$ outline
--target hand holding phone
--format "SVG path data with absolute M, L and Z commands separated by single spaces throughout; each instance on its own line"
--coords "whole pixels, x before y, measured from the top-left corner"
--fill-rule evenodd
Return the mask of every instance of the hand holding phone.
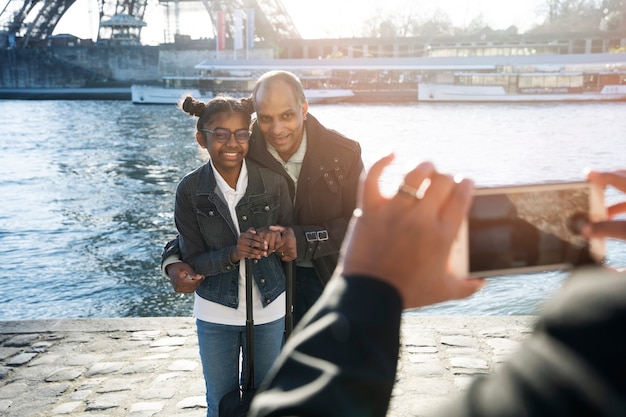
M 476 189 L 473 202 L 468 217 L 462 226 L 452 250 L 451 261 L 454 274 L 458 276 L 485 277 L 536 272 L 569 268 L 579 265 L 601 263 L 604 258 L 604 240 L 594 238 L 588 239 L 581 234 L 582 227 L 590 221 L 596 222 L 607 218 L 603 188 L 588 182 L 562 182 L 483 188 Z

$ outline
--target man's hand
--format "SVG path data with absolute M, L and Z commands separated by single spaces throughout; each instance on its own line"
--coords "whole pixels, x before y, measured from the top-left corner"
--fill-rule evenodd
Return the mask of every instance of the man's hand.
M 297 259 L 297 251 L 296 240 L 294 232 L 291 227 L 286 227 L 278 225 L 273 225 L 268 228 L 272 231 L 279 232 L 281 236 L 281 241 L 280 245 L 275 248 L 275 251 L 280 254 L 282 261 L 287 262 Z
M 197 274 L 189 264 L 181 262 L 177 262 L 166 266 L 166 272 L 169 278 L 174 291 L 181 293 L 193 293 L 204 279 L 204 275 Z
M 282 239 L 282 234 L 280 231 L 272 229 L 272 226 L 261 226 L 263 227 L 256 228 L 256 232 L 266 241 L 268 245 L 267 252 L 269 254 L 276 252 L 283 246 Z

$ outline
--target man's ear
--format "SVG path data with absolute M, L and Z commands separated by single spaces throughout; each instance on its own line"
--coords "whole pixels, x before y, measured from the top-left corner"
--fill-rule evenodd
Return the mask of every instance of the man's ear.
M 308 111 L 308 101 L 305 101 L 302 107 L 303 120 L 306 120 L 306 118 Z

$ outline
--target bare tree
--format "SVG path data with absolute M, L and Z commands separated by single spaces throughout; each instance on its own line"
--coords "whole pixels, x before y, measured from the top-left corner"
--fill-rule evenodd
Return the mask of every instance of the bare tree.
M 454 33 L 453 26 L 450 18 L 448 14 L 444 12 L 439 9 L 437 9 L 433 14 L 431 18 L 420 26 L 419 31 L 421 36 L 433 37 L 445 35 L 453 35 Z
M 365 36 L 372 37 L 393 37 L 397 36 L 404 37 L 414 35 L 414 29 L 419 19 L 415 11 L 417 4 L 407 1 L 393 10 L 393 12 L 384 12 L 378 7 L 373 13 L 363 24 L 363 32 Z
M 473 19 L 469 23 L 466 28 L 463 28 L 465 33 L 469 35 L 483 33 L 486 29 L 490 29 L 488 24 L 485 21 L 483 14 L 481 13 Z
M 601 5 L 602 1 L 624 1 L 622 0 L 546 0 L 543 9 L 545 13 L 544 24 L 534 29 L 534 31 L 549 32 L 593 31 L 599 30 L 601 21 L 604 15 L 601 9 Z
M 602 0 L 600 8 L 603 16 L 600 25 L 600 30 L 613 31 L 626 31 L 626 0 Z

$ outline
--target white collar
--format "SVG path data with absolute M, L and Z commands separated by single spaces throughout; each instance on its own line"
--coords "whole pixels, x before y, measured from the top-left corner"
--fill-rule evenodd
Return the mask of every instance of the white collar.
M 247 188 L 248 180 L 248 175 L 247 164 L 244 158 L 239 176 L 237 182 L 235 191 L 232 189 L 217 170 L 213 164 L 211 160 L 209 160 L 212 169 L 215 177 L 218 188 L 224 195 L 232 194 L 233 195 L 244 195 Z
M 295 153 L 291 156 L 287 162 L 282 159 L 275 148 L 266 139 L 266 147 L 269 153 L 278 161 L 282 164 L 289 163 L 302 163 L 306 152 L 307 146 L 307 139 L 306 128 L 304 128 L 303 133 L 302 140 L 298 148 Z

